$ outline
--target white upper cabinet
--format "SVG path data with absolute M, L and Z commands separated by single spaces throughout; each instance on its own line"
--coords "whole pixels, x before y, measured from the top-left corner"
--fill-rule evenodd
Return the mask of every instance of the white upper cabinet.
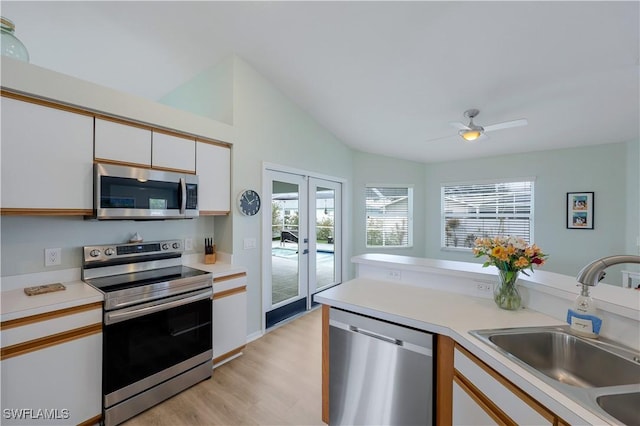
M 231 169 L 230 148 L 213 144 L 198 141 L 196 145 L 196 172 L 199 178 L 199 185 L 198 196 L 200 215 L 205 215 L 226 214 L 230 212 L 231 195 L 230 192 Z
M 152 168 L 180 171 L 195 172 L 196 166 L 196 144 L 195 139 L 175 136 L 154 131 L 152 139 Z
M 151 166 L 151 142 L 152 134 L 151 130 L 102 119 L 96 117 L 95 122 L 95 157 L 97 161 L 104 160 L 114 161 L 134 165 Z
M 93 143 L 93 117 L 60 109 L 52 108 L 2 96 L 1 157 L 1 188 L 2 192 L 1 205 L 5 214 L 8 209 L 37 209 L 59 210 L 59 214 L 66 214 L 72 210 L 80 210 L 76 214 L 90 213 L 93 206 Z

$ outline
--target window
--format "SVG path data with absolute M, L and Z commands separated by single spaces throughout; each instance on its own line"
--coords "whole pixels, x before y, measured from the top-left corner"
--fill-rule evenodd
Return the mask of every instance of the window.
M 447 184 L 442 186 L 441 191 L 442 220 L 441 227 L 441 247 L 446 248 L 472 248 L 477 237 L 507 236 L 511 235 L 520 237 L 530 243 L 533 237 L 533 192 L 534 184 L 533 179 L 518 181 L 508 181 L 484 183 L 458 184 Z
M 412 194 L 413 188 L 405 186 L 366 186 L 366 247 L 412 247 L 412 225 L 413 219 L 412 215 L 413 205 Z

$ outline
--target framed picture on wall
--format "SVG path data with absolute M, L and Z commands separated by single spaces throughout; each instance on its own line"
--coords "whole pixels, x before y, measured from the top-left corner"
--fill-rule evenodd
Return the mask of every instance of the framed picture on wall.
M 569 192 L 567 195 L 567 222 L 566 227 L 569 229 L 594 229 L 594 192 Z

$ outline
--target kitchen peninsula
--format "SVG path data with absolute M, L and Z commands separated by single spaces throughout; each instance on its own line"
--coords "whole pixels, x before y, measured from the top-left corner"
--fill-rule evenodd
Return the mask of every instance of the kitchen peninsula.
M 578 293 L 575 278 L 539 270 L 520 279 L 525 308 L 517 311 L 505 311 L 496 307 L 486 285 L 496 281 L 496 271 L 473 263 L 446 261 L 379 254 L 365 254 L 351 259 L 356 264 L 357 278 L 320 293 L 314 299 L 323 305 L 323 414 L 325 422 L 329 418 L 328 393 L 328 372 L 331 367 L 328 363 L 329 310 L 334 308 L 433 333 L 436 340 L 434 355 L 436 359 L 436 424 L 450 423 L 460 402 L 455 383 L 452 390 L 451 380 L 463 367 L 459 359 L 474 359 L 476 365 L 481 364 L 489 379 L 495 379 L 510 391 L 493 398 L 499 409 L 513 409 L 513 405 L 507 402 L 506 394 L 513 393 L 526 402 L 518 413 L 506 413 L 519 424 L 518 417 L 529 406 L 549 424 L 616 424 L 616 420 L 603 413 L 593 411 L 554 389 L 515 362 L 469 334 L 470 330 L 517 327 L 562 325 L 568 309 Z M 640 292 L 611 286 L 600 285 L 593 292 L 604 320 L 602 335 L 637 350 L 639 346 Z M 483 383 L 476 383 L 474 375 L 473 384 L 483 392 L 489 394 Z

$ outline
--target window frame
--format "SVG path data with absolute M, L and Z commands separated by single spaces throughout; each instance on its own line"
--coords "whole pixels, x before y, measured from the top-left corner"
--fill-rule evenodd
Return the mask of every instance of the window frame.
M 364 241 L 366 249 L 401 249 L 412 248 L 414 243 L 413 231 L 414 211 L 414 185 L 404 184 L 369 184 L 365 184 L 365 211 L 364 215 L 365 223 L 365 230 Z M 407 225 L 406 229 L 407 235 L 407 243 L 402 245 L 370 245 L 368 237 L 369 233 L 369 219 L 367 203 L 369 199 L 368 194 L 370 188 L 407 189 Z
M 445 213 L 445 188 L 465 186 L 487 186 L 491 185 L 495 186 L 513 183 L 524 183 L 526 182 L 530 184 L 530 198 L 529 203 L 530 207 L 528 215 L 529 221 L 529 237 L 524 239 L 533 244 L 534 238 L 535 210 L 535 177 L 526 176 L 528 177 L 502 178 L 457 182 L 449 182 L 441 183 L 440 188 L 440 205 L 441 209 L 440 220 L 440 250 L 447 251 L 472 252 L 472 247 L 455 246 L 446 246 L 446 227 L 447 219 L 455 216 L 451 215 L 447 216 Z M 500 217 L 496 212 L 496 220 Z M 490 216 L 483 216 L 488 218 Z

